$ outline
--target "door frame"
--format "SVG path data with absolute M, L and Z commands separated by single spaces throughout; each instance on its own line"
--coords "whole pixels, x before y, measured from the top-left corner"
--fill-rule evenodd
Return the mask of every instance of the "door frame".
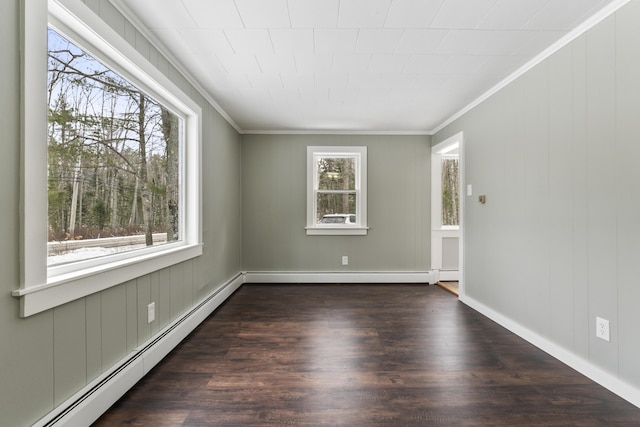
M 459 283 L 459 294 L 464 295 L 464 215 L 465 201 L 467 193 L 465 190 L 464 165 L 464 137 L 463 132 L 460 132 L 436 144 L 431 147 L 431 251 L 431 270 L 438 270 L 438 280 L 456 280 L 455 276 L 444 271 L 440 271 L 442 264 L 442 245 L 440 240 L 448 234 L 458 234 L 458 248 L 459 262 L 457 275 L 457 279 Z M 440 221 L 441 215 L 441 170 L 440 166 L 441 156 L 440 152 L 447 147 L 458 143 L 459 157 L 459 195 L 460 221 L 458 229 L 447 230 L 442 228 Z M 455 233 L 447 233 L 452 230 Z M 438 188 L 435 188 L 437 183 Z

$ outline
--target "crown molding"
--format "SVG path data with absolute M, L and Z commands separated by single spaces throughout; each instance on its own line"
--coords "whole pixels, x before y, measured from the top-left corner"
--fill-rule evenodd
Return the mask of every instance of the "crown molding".
M 632 0 L 614 0 L 557 41 L 511 74 L 493 87 L 432 130 L 429 134 L 434 135 L 477 106 L 533 68 L 586 32 L 630 2 Z

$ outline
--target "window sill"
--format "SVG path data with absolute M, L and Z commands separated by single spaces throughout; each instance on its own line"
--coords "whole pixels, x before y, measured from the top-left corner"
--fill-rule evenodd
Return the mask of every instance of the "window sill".
M 20 316 L 27 317 L 106 289 L 164 268 L 202 255 L 202 244 L 193 245 L 184 245 L 164 251 L 144 254 L 91 268 L 50 278 L 45 284 L 35 284 L 25 288 L 14 290 L 11 295 L 20 298 Z
M 367 235 L 369 227 L 306 227 L 306 234 L 309 235 Z

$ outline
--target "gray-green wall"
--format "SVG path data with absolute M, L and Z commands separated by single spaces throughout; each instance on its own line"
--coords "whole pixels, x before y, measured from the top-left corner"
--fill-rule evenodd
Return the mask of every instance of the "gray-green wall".
M 243 269 L 247 271 L 284 271 L 289 272 L 322 271 L 427 271 L 430 266 L 430 136 L 308 135 L 242 135 Z M 307 145 L 343 145 L 367 146 L 368 166 L 368 223 L 371 228 L 367 236 L 307 236 L 305 231 L 306 221 L 306 149 Z M 341 266 L 342 255 L 349 256 L 349 266 Z
M 19 203 L 20 165 L 19 92 L 20 85 L 19 32 L 19 0 L 3 1 L 0 17 L 0 122 L 2 155 L 0 159 L 0 317 L 0 426 L 27 426 L 38 420 L 111 366 L 241 269 L 241 198 L 241 155 L 240 136 L 169 64 L 106 0 L 87 2 L 154 64 L 174 81 L 203 108 L 203 218 L 204 254 L 200 257 L 28 318 L 18 318 L 18 300 L 9 295 L 19 284 Z M 157 320 L 149 326 L 146 320 L 146 304 L 156 300 Z
M 435 143 L 464 130 L 466 183 L 474 185 L 474 197 L 466 197 L 464 266 L 467 295 L 509 319 L 636 387 L 640 385 L 640 195 L 640 1 L 634 0 L 434 136 Z M 611 343 L 595 338 L 595 316 L 611 320 Z M 487 205 L 477 203 L 478 194 L 487 194 Z

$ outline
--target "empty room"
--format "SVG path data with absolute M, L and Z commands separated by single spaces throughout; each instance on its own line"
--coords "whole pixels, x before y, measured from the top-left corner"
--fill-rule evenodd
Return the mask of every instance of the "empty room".
M 640 190 L 640 0 L 5 0 L 0 18 L 0 123 L 4 151 L 0 159 L 0 275 L 0 426 L 281 426 L 285 425 L 640 426 Z

